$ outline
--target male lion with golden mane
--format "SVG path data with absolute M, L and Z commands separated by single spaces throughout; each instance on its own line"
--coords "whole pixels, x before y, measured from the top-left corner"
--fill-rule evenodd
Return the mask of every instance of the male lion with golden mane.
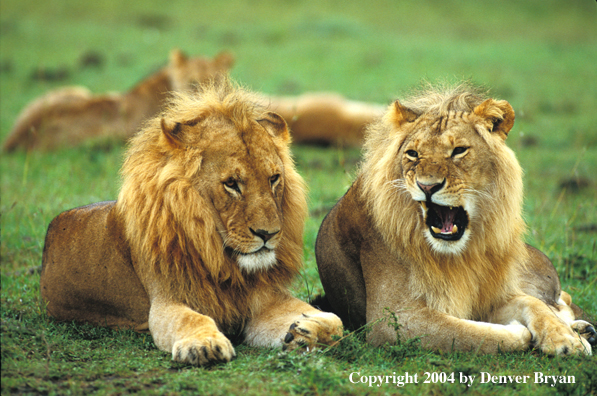
M 353 185 L 325 218 L 316 240 L 316 256 L 322 283 L 329 303 L 347 326 L 354 327 L 373 322 L 368 341 L 376 345 L 397 342 L 396 330 L 381 321 L 387 308 L 396 314 L 401 335 L 408 338 L 419 337 L 425 348 L 446 351 L 457 350 L 490 353 L 530 349 L 531 345 L 548 354 L 591 354 L 591 343 L 595 343 L 595 330 L 587 321 L 576 320 L 569 294 L 561 291 L 559 280 L 551 262 L 541 253 L 523 242 L 524 223 L 521 215 L 522 193 L 522 172 L 513 152 L 504 143 L 514 123 L 514 112 L 508 101 L 485 98 L 464 85 L 451 89 L 433 89 L 409 100 L 393 102 L 383 118 L 368 129 L 363 166 Z
M 247 343 L 254 346 L 282 346 L 290 349 L 334 343 L 332 336 L 342 335 L 342 323 L 336 315 L 322 312 L 291 296 L 287 287 L 302 265 L 303 228 L 307 209 L 303 182 L 294 167 L 289 151 L 289 134 L 284 119 L 260 106 L 253 95 L 225 80 L 202 87 L 197 94 L 178 93 L 162 115 L 152 120 L 131 141 L 122 170 L 123 184 L 117 201 L 98 203 L 66 211 L 52 221 L 46 236 L 41 277 L 41 294 L 47 305 L 48 314 L 61 321 L 83 321 L 99 325 L 149 328 L 155 343 L 160 349 L 170 352 L 175 361 L 201 365 L 219 361 L 227 362 L 235 356 L 234 348 L 224 334 L 243 334 Z
M 218 74 L 228 72 L 234 61 L 232 55 L 226 52 L 220 53 L 213 59 L 201 57 L 189 58 L 179 50 L 172 50 L 168 65 L 143 80 L 126 93 L 111 93 L 100 95 L 94 95 L 84 87 L 65 87 L 49 92 L 33 101 L 21 112 L 3 146 L 3 150 L 9 152 L 21 148 L 29 150 L 51 150 L 66 146 L 72 147 L 91 139 L 103 139 L 121 141 L 131 137 L 141 126 L 143 122 L 157 114 L 171 91 L 179 91 L 188 89 L 199 83 L 207 81 Z

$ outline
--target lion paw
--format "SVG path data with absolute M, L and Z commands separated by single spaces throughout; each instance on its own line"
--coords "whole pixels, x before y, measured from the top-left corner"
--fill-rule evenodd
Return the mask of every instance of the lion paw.
M 283 341 L 283 350 L 293 350 L 299 348 L 305 348 L 307 352 L 314 349 L 319 345 L 335 345 L 336 341 L 333 340 L 332 336 L 342 336 L 343 328 L 340 318 L 334 314 L 322 312 L 320 313 L 307 315 L 303 314 L 295 319 L 295 321 L 291 324 L 287 333 Z
M 597 333 L 593 325 L 588 322 L 582 320 L 578 320 L 571 323 L 571 328 L 587 341 L 593 347 L 597 345 Z
M 172 359 L 177 362 L 188 364 L 203 366 L 219 362 L 228 362 L 233 359 L 236 355 L 233 347 L 229 340 L 221 333 L 216 333 L 209 337 L 198 338 L 194 337 L 186 338 L 176 342 L 173 346 Z
M 566 326 L 552 331 L 536 343 L 537 347 L 544 353 L 550 355 L 574 355 L 583 353 L 589 355 L 593 354 L 588 340 L 572 331 L 571 327 Z

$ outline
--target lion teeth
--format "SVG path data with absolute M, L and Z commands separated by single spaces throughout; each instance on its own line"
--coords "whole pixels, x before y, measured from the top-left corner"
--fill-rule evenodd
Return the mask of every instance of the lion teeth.
M 449 210 L 452 211 L 453 209 L 452 205 L 451 207 L 450 205 Z
M 434 226 L 431 226 L 431 229 L 434 233 L 439 234 L 446 234 L 449 232 L 442 232 L 442 230 L 441 229 Z M 458 233 L 458 227 L 457 225 L 453 225 L 452 229 L 450 232 L 450 234 L 454 234 Z

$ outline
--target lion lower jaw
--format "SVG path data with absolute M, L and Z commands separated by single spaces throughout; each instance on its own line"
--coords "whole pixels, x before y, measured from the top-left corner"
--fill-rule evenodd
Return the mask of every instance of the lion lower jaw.
M 466 249 L 468 241 L 470 237 L 470 231 L 466 230 L 460 239 L 453 241 L 449 241 L 435 238 L 431 233 L 431 232 L 427 226 L 424 231 L 425 238 L 433 250 L 438 253 L 448 255 L 458 255 L 463 254 Z
M 275 265 L 277 261 L 275 251 L 268 249 L 262 249 L 254 253 L 246 254 L 237 254 L 236 259 L 239 267 L 249 273 L 267 270 Z

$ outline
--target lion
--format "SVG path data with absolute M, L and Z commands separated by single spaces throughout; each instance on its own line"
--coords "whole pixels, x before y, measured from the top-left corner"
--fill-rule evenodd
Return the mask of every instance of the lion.
M 156 115 L 171 91 L 181 91 L 192 87 L 230 69 L 234 61 L 233 57 L 230 53 L 222 52 L 212 59 L 202 57 L 188 58 L 181 50 L 176 49 L 170 52 L 169 64 L 145 79 L 125 93 L 111 93 L 100 95 L 94 95 L 85 87 L 65 87 L 49 92 L 33 101 L 21 112 L 3 145 L 3 150 L 9 152 L 22 148 L 28 150 L 53 150 L 63 147 L 73 147 L 91 139 L 114 141 L 124 141 L 136 133 L 145 120 Z
M 295 96 L 274 96 L 268 97 L 271 109 L 283 117 L 289 126 L 294 143 L 328 145 L 334 145 L 344 147 L 361 147 L 364 139 L 364 133 L 366 126 L 382 116 L 385 110 L 386 106 L 378 104 L 349 100 L 335 93 L 322 93 L 314 92 Z
M 521 168 L 512 150 L 507 147 L 505 141 L 514 123 L 515 114 L 508 101 L 492 99 L 465 84 L 454 88 L 433 88 L 409 99 L 392 103 L 383 118 L 369 127 L 364 147 L 364 160 L 354 183 L 324 219 L 316 240 L 316 259 L 326 298 L 347 327 L 354 328 L 370 323 L 369 342 L 375 345 L 397 342 L 397 337 L 419 338 L 424 348 L 443 351 L 476 351 L 489 354 L 501 351 L 520 351 L 534 347 L 549 355 L 592 354 L 590 343 L 595 343 L 595 330 L 590 323 L 575 318 L 569 294 L 561 291 L 559 280 L 551 262 L 542 253 L 522 242 L 525 225 L 521 214 L 523 186 Z M 384 322 L 388 309 L 396 315 L 399 332 Z
M 259 104 L 257 97 L 225 78 L 200 87 L 197 93 L 177 93 L 161 115 L 152 119 L 131 141 L 121 170 L 123 182 L 117 201 L 97 203 L 60 213 L 49 225 L 43 252 L 40 288 L 49 315 L 60 321 L 86 322 L 103 326 L 135 328 L 140 331 L 148 328 L 157 347 L 171 353 L 174 361 L 198 365 L 230 361 L 236 354 L 226 335 L 243 335 L 246 343 L 253 346 L 313 349 L 319 345 L 333 345 L 343 329 L 341 321 L 335 314 L 321 312 L 291 295 L 287 287 L 302 266 L 303 230 L 307 210 L 304 182 L 295 169 L 289 150 L 290 136 L 284 119 Z

